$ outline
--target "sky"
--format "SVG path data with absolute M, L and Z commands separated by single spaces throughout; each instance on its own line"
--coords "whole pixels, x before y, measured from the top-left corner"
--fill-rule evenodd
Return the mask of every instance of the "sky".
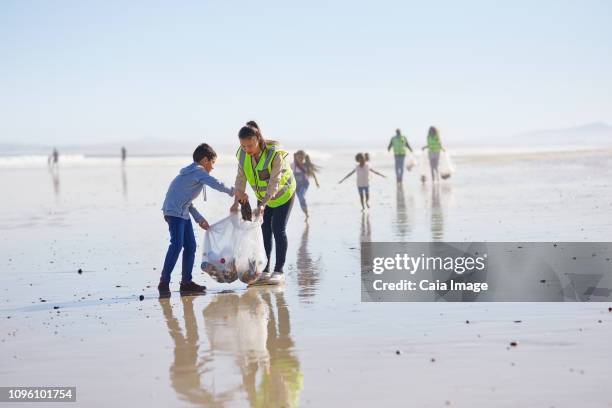
M 594 122 L 612 123 L 612 2 L 608 1 L 367 1 L 250 2 L 228 1 L 4 1 L 0 2 L 0 144 L 96 144 L 136 140 L 205 141 L 217 144 L 236 144 L 237 131 L 247 120 L 258 120 L 265 136 L 293 145 L 349 145 L 386 143 L 398 126 L 412 140 L 424 140 L 428 126 L 437 125 L 444 141 L 478 140 L 484 141 L 532 130 L 569 127 Z

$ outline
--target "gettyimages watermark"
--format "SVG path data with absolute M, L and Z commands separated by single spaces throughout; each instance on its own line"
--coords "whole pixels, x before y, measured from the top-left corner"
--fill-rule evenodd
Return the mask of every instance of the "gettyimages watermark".
M 554 242 L 515 243 L 509 242 L 424 242 L 408 243 L 386 242 L 362 242 L 361 247 L 361 298 L 363 302 L 460 301 L 485 301 L 516 302 L 525 301 L 548 302 L 565 302 L 612 301 L 612 243 Z

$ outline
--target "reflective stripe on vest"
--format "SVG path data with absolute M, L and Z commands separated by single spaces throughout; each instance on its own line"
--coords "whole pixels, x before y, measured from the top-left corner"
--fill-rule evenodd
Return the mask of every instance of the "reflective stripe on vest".
M 272 171 L 272 162 L 276 154 L 282 154 L 282 164 L 281 175 L 279 183 L 279 188 L 275 195 L 277 198 L 269 200 L 267 205 L 273 208 L 284 204 L 289 201 L 296 189 L 296 183 L 290 168 L 284 160 L 288 153 L 283 150 L 279 149 L 274 145 L 267 145 L 254 169 L 252 163 L 252 157 L 245 152 L 242 148 L 239 148 L 236 155 L 240 166 L 243 170 L 248 181 L 255 193 L 258 200 L 262 200 L 265 196 Z M 267 171 L 267 180 L 259 178 L 266 173 Z

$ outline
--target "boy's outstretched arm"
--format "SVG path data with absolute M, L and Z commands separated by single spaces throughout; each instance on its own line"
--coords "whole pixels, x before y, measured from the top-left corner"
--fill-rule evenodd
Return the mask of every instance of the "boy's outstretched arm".
M 223 183 L 203 170 L 199 175 L 198 179 L 202 184 L 207 185 L 214 189 L 218 191 L 223 192 L 231 196 L 235 195 L 234 194 L 234 187 L 228 187 Z
M 370 169 L 370 171 L 384 178 L 386 178 L 386 176 L 385 175 L 380 173 L 373 169 Z
M 344 177 L 344 178 L 339 181 L 339 185 L 340 184 L 354 173 L 355 173 L 355 169 L 354 169 L 349 173 Z

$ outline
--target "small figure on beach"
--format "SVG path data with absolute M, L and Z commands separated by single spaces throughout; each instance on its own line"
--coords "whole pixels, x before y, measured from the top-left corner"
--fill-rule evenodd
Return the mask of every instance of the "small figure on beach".
M 338 182 L 340 184 L 354 173 L 356 173 L 358 191 L 362 208 L 362 211 L 369 207 L 369 173 L 371 172 L 385 178 L 387 177 L 371 168 L 366 162 L 364 153 L 358 153 L 355 157 L 355 159 L 358 163 L 356 167 Z
M 310 185 L 309 178 L 313 178 L 318 189 L 320 187 L 316 175 L 320 168 L 312 162 L 309 155 L 302 150 L 298 150 L 294 155 L 294 160 L 291 167 L 296 180 L 296 192 L 301 208 L 307 219 L 309 216 L 308 208 L 305 196 L 309 186 Z
M 388 152 L 393 148 L 394 157 L 395 161 L 395 170 L 397 183 L 401 183 L 403 179 L 404 165 L 405 160 L 406 156 L 406 148 L 412 153 L 412 149 L 409 144 L 406 137 L 402 134 L 400 129 L 396 129 L 396 133 L 391 139 L 388 146 Z
M 59 153 L 57 149 L 55 147 L 52 152 L 48 158 L 48 166 L 51 168 L 56 168 L 59 164 Z
M 209 229 L 209 223 L 197 210 L 192 203 L 202 191 L 206 198 L 205 189 L 207 185 L 216 190 L 234 197 L 234 188 L 228 187 L 210 174 L 214 168 L 217 155 L 213 148 L 204 142 L 195 148 L 193 155 L 193 163 L 183 168 L 171 183 L 167 192 L 162 209 L 165 220 L 168 224 L 170 235 L 170 244 L 165 259 L 158 287 L 161 297 L 166 297 L 170 295 L 169 285 L 171 275 L 182 249 L 183 253 L 182 262 L 182 274 L 179 291 L 183 294 L 204 292 L 206 288 L 193 282 L 192 275 L 196 249 L 196 241 L 190 217 L 190 214 L 202 229 Z M 237 193 L 238 197 L 243 198 L 244 193 Z
M 441 143 L 439 133 L 436 127 L 432 126 L 428 129 L 427 141 L 427 145 L 423 146 L 422 150 L 428 149 L 428 153 L 432 182 L 440 182 L 440 176 L 438 168 L 440 156 L 440 152 L 445 150 Z M 425 181 L 422 176 L 422 181 Z
M 121 149 L 121 159 L 122 163 L 125 163 L 127 156 L 127 151 L 125 147 L 123 146 Z

